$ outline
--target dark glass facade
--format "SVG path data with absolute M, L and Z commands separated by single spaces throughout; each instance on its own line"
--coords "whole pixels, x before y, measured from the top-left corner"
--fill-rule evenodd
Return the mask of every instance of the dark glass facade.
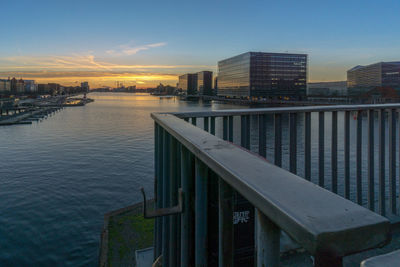
M 307 54 L 301 54 L 274 53 L 252 52 L 248 52 L 243 54 L 218 62 L 218 95 L 222 96 L 237 97 L 280 97 L 301 98 L 306 95 L 307 81 Z
M 197 94 L 197 74 L 186 74 L 179 76 L 178 89 L 180 89 L 185 92 L 186 92 L 187 95 L 193 95 Z
M 203 71 L 197 73 L 197 91 L 199 95 L 212 95 L 212 77 L 213 75 L 211 71 Z
M 400 89 L 400 62 L 382 62 L 364 66 L 357 66 L 347 71 L 347 85 L 350 90 L 360 90 L 364 89 L 367 90 L 371 89 L 375 87 L 390 87 L 396 89 Z

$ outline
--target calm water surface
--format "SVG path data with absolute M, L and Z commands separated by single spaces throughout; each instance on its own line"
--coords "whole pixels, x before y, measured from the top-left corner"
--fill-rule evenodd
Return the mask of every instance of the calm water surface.
M 153 122 L 150 117 L 150 112 L 160 112 L 233 108 L 229 105 L 189 102 L 183 102 L 173 99 L 163 99 L 147 95 L 94 93 L 89 95 L 96 100 L 84 107 L 73 107 L 67 108 L 40 122 L 29 125 L 0 127 L 0 266 L 96 266 L 99 247 L 99 237 L 103 223 L 103 213 L 138 202 L 142 198 L 138 190 L 142 185 L 150 195 L 153 189 Z

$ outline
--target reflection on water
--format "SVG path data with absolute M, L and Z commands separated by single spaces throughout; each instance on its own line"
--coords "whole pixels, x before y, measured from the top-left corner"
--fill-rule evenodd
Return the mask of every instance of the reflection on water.
M 139 187 L 143 186 L 151 194 L 153 183 L 153 122 L 150 117 L 150 112 L 163 112 L 193 110 L 207 110 L 234 107 L 226 105 L 190 102 L 180 102 L 175 99 L 162 99 L 148 95 L 93 93 L 88 95 L 96 101 L 83 107 L 66 108 L 41 122 L 30 125 L 18 125 L 0 128 L 0 266 L 56 266 L 60 265 L 78 266 L 97 265 L 99 239 L 104 213 L 140 201 Z

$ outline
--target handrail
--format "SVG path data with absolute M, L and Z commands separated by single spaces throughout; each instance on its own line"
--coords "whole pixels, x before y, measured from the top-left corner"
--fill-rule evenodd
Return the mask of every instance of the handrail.
M 400 103 L 396 104 L 374 104 L 352 105 L 336 105 L 314 106 L 290 107 L 259 108 L 245 109 L 237 109 L 232 110 L 230 109 L 222 110 L 206 111 L 188 112 L 184 112 L 168 113 L 174 115 L 180 118 L 201 117 L 219 117 L 224 116 L 247 115 L 252 115 L 274 113 L 292 113 L 303 112 L 344 111 L 374 110 L 375 109 L 395 109 L 400 108 Z
M 313 255 L 326 255 L 341 257 L 385 244 L 390 238 L 390 224 L 387 219 L 350 201 L 345 199 L 268 162 L 264 159 L 242 148 L 218 138 L 186 122 L 171 114 L 151 114 L 153 119 L 196 157 L 248 200 L 254 206 Z M 368 109 L 377 108 L 398 108 L 400 105 L 368 105 Z M 360 106 L 352 107 L 359 110 Z M 237 110 L 241 115 L 243 110 Z

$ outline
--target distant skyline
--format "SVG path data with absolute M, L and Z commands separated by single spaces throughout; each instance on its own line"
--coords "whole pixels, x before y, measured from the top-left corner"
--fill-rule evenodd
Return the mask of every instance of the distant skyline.
M 346 80 L 346 70 L 358 65 L 365 65 L 377 62 L 400 60 L 400 35 L 397 27 L 400 23 L 400 2 L 396 1 L 289 1 L 204 1 L 200 2 L 176 1 L 78 1 L 6 0 L 1 3 L 0 30 L 1 34 L 0 49 L 0 77 L 21 77 L 42 82 L 58 82 L 64 85 L 74 85 L 88 80 L 91 87 L 114 86 L 116 81 L 140 87 L 152 87 L 160 83 L 175 85 L 180 74 L 205 70 L 217 71 L 217 61 L 249 51 L 305 53 L 309 55 L 309 82 Z

